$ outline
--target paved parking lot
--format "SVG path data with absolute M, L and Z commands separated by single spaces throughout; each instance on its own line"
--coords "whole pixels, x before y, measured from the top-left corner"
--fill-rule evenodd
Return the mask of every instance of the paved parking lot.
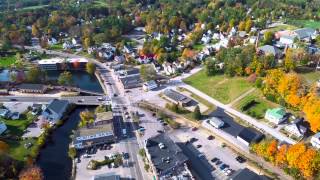
M 218 166 L 211 162 L 214 157 L 219 158 L 222 162 L 220 165 L 223 163 L 227 164 L 232 170 L 236 171 L 240 169 L 244 168 L 248 165 L 245 163 L 239 163 L 234 159 L 238 156 L 234 152 L 227 148 L 223 148 L 221 142 L 215 139 L 208 141 L 206 133 L 200 130 L 192 131 L 191 128 L 183 128 L 178 130 L 173 131 L 169 134 L 175 141 L 184 143 L 192 138 L 196 138 L 197 141 L 190 143 L 187 148 L 187 151 L 192 152 L 190 160 L 192 160 L 191 164 L 195 167 L 194 170 L 196 171 L 198 166 L 203 166 L 207 169 L 211 168 L 207 166 L 215 167 L 213 168 L 217 169 L 212 172 L 212 176 L 218 179 L 227 179 L 228 177 L 220 170 Z M 199 169 L 196 173 L 206 177 L 209 176 L 207 172 L 203 172 L 204 167 Z M 197 156 L 202 153 L 207 161 L 202 162 L 201 158 Z M 205 162 L 209 163 L 211 165 L 206 165 Z M 197 148 L 198 145 L 201 145 L 201 147 Z M 196 156 L 198 159 L 193 158 Z
M 108 173 L 113 173 L 119 175 L 123 178 L 135 178 L 133 177 L 132 176 L 132 168 L 131 168 L 135 162 L 131 159 L 134 155 L 129 153 L 129 160 L 124 160 L 124 164 L 129 167 L 125 167 L 121 166 L 116 168 L 110 168 L 107 166 L 103 166 L 99 169 L 95 170 L 89 170 L 88 171 L 87 166 L 90 160 L 104 160 L 104 157 L 109 155 L 114 154 L 125 152 L 125 142 L 121 142 L 116 144 L 112 144 L 112 149 L 108 150 L 98 150 L 96 154 L 90 155 L 89 154 L 89 158 L 84 158 L 86 157 L 81 156 L 80 160 L 81 162 L 77 164 L 77 175 L 76 179 L 79 180 L 85 180 L 92 179 L 93 176 Z

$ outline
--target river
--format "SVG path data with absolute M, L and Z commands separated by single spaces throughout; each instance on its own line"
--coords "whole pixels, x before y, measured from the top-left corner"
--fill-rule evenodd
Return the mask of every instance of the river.
M 76 86 L 82 89 L 97 92 L 101 93 L 104 91 L 103 90 L 98 80 L 95 76 L 90 75 L 85 71 L 70 71 L 72 75 L 72 78 L 74 86 Z M 5 82 L 10 81 L 10 75 L 9 70 L 5 69 L 1 71 L 0 72 L 0 82 Z M 48 80 L 57 80 L 59 76 L 63 71 L 47 71 L 47 76 Z
M 69 158 L 68 153 L 69 145 L 71 141 L 70 135 L 72 134 L 72 130 L 76 129 L 80 119 L 79 114 L 84 108 L 77 108 L 71 113 L 69 117 L 62 126 L 54 130 L 50 138 L 44 148 L 40 150 L 39 159 L 38 157 L 37 163 L 42 169 L 44 174 L 45 180 L 69 180 L 71 175 L 72 165 L 72 160 Z

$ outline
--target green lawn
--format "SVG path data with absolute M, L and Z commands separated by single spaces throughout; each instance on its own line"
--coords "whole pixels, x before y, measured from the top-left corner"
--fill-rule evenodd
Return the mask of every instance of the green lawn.
M 195 44 L 193 47 L 193 49 L 200 51 L 206 46 L 202 44 Z
M 16 57 L 14 56 L 10 56 L 6 57 L 0 57 L 0 65 L 1 67 L 5 67 L 5 68 L 10 66 L 11 65 L 15 63 L 16 59 Z
M 318 80 L 320 80 L 320 71 L 315 71 L 313 72 L 312 72 L 301 74 L 303 78 L 304 77 L 305 78 L 307 82 L 312 84 L 313 83 L 317 81 Z
M 62 44 L 57 44 L 50 46 L 50 48 L 48 49 L 55 50 L 62 50 L 63 48 Z
M 27 156 L 31 155 L 33 150 L 37 148 L 36 138 L 27 138 L 27 139 L 19 141 L 10 140 L 6 140 L 6 143 L 8 143 L 10 147 L 9 150 L 9 154 L 15 159 L 21 161 L 25 161 Z M 26 148 L 25 145 L 27 143 L 32 143 L 32 145 L 30 148 Z
M 26 119 L 28 118 L 23 117 L 22 118 L 18 120 L 14 120 L 0 119 L 0 120 L 4 121 L 8 129 L 10 135 L 17 136 L 22 136 L 24 131 L 32 121 L 32 118 Z M 32 117 L 31 114 L 30 117 Z M 23 116 L 25 115 L 20 115 Z
M 231 102 L 242 94 L 249 90 L 252 86 L 249 82 L 247 82 L 245 78 L 241 77 L 227 77 L 223 75 L 218 75 L 210 77 L 206 75 L 204 70 L 203 70 L 195 74 L 184 80 L 184 82 L 196 88 L 205 93 L 213 98 L 218 100 L 226 104 Z
M 270 31 L 275 32 L 282 30 L 293 30 L 297 29 L 297 27 L 293 25 L 283 24 L 284 25 L 279 25 L 275 27 L 267 29 Z
M 297 26 L 306 27 L 317 29 L 320 28 L 320 21 L 308 20 L 292 20 L 290 21 L 289 22 L 289 23 Z
M 239 101 L 235 104 L 234 103 L 234 107 L 238 110 L 242 111 L 251 116 L 258 119 L 263 119 L 266 111 L 268 109 L 277 107 L 278 105 L 275 104 L 265 99 L 262 94 L 260 90 L 256 89 L 256 90 L 246 96 Z

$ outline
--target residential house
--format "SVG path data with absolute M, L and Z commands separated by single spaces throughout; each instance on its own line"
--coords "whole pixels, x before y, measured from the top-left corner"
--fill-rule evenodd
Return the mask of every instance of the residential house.
M 314 135 L 312 137 L 310 141 L 310 142 L 314 148 L 315 146 L 316 149 L 320 149 L 320 132 L 319 132 Z
M 129 54 L 133 52 L 133 51 L 132 47 L 128 45 L 124 45 L 123 50 L 124 53 L 128 53 Z
M 285 130 L 291 134 L 299 138 L 303 137 L 306 133 L 308 128 L 304 125 L 303 124 L 303 118 L 298 118 L 300 119 L 296 119 L 295 121 L 284 127 Z
M 0 135 L 6 131 L 7 129 L 7 128 L 6 124 L 2 121 L 0 121 Z
M 265 119 L 275 124 L 279 124 L 286 120 L 286 111 L 282 108 L 275 108 L 273 109 L 268 109 L 265 114 Z
M 300 28 L 302 29 L 298 29 L 293 31 L 294 33 L 300 41 L 305 41 L 309 42 L 311 39 L 315 39 L 315 38 L 317 34 L 316 30 L 315 30 L 311 28 Z
M 126 59 L 124 55 L 119 55 L 121 56 L 116 56 L 114 57 L 114 61 L 119 64 L 123 64 L 124 63 Z
M 57 39 L 56 39 L 53 37 L 49 38 L 48 39 L 48 44 L 50 45 L 54 45 L 58 43 Z
M 53 70 L 74 70 L 85 69 L 88 62 L 88 60 L 84 58 L 69 58 L 65 59 L 59 58 L 53 58 L 49 59 L 45 59 L 38 61 L 38 64 L 41 69 L 44 70 L 48 71 Z
M 74 37 L 74 39 L 73 37 L 71 41 L 74 46 L 81 44 L 81 42 L 80 38 L 76 37 Z
M 149 81 L 143 84 L 143 90 L 146 91 L 150 91 L 157 88 L 158 86 L 158 85 L 154 80 L 150 80 L 152 81 Z
M 238 34 L 239 37 L 242 38 L 246 38 L 247 36 L 247 35 L 246 31 L 239 31 Z
M 258 53 L 265 55 L 272 55 L 276 58 L 281 58 L 282 56 L 282 51 L 276 47 L 271 45 L 263 45 L 265 46 L 258 47 Z
M 186 164 L 188 160 L 188 158 L 183 152 L 180 147 L 173 142 L 166 134 L 160 134 L 150 138 L 146 140 L 145 147 L 146 156 L 148 160 L 151 167 L 152 171 L 156 177 L 155 179 L 165 180 L 166 179 L 182 179 L 189 180 L 193 179 L 193 178 Z
M 230 180 L 269 180 L 269 178 L 265 176 L 256 174 L 256 173 L 246 168 L 245 169 L 241 169 L 237 171 L 232 175 L 231 176 L 229 179 Z
M 42 84 L 30 84 L 24 83 L 19 85 L 18 84 L 17 89 L 20 91 L 18 92 L 25 93 L 29 93 L 40 94 L 44 94 L 47 90 L 47 86 Z
M 246 128 L 246 127 L 242 129 L 237 136 L 237 139 L 241 142 L 247 146 L 248 146 L 252 143 L 258 142 L 264 137 L 263 134 L 251 128 Z
M 257 40 L 257 36 L 251 36 L 248 38 L 248 42 L 251 44 L 255 44 Z
M 20 119 L 20 113 L 18 112 L 14 112 L 12 113 L 10 118 L 13 120 L 17 120 Z
M 51 100 L 46 108 L 42 113 L 43 118 L 53 123 L 55 123 L 62 118 L 67 109 L 69 105 L 69 102 L 67 100 L 63 100 L 53 99 L 55 100 Z
M 165 72 L 165 74 L 169 76 L 170 75 L 176 74 L 178 69 L 177 68 L 174 64 L 167 62 L 166 62 L 162 64 L 164 72 Z
M 293 48 L 295 47 L 294 43 L 296 36 L 281 36 L 279 41 L 281 45 L 282 45 L 286 47 Z
M 74 47 L 74 45 L 68 41 L 67 41 L 63 43 L 62 46 L 64 50 L 70 49 Z
M 191 103 L 192 99 L 172 89 L 165 89 L 163 92 L 164 95 L 167 100 L 171 101 L 171 102 L 179 105 L 185 107 L 183 106 L 187 106 Z
M 101 113 L 97 113 L 94 123 L 89 125 L 85 127 L 80 128 L 76 131 L 74 141 L 73 139 L 73 144 L 76 149 L 81 149 L 99 145 L 101 144 L 110 143 L 114 142 L 116 138 L 114 131 L 113 119 L 113 115 L 112 112 L 105 112 Z
M 0 109 L 0 117 L 5 118 L 9 118 L 10 114 L 10 111 L 7 109 Z

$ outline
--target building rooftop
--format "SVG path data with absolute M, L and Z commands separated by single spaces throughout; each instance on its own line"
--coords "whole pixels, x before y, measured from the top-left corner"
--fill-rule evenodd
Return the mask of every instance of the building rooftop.
M 19 87 L 17 88 L 21 89 L 36 90 L 44 90 L 46 86 L 42 84 L 30 84 L 24 83 L 17 86 Z
M 135 75 L 137 76 L 129 76 L 121 78 L 120 79 L 121 83 L 126 87 L 133 85 L 140 84 L 141 82 L 140 75 Z
M 265 176 L 261 176 L 246 168 L 244 169 L 239 170 L 231 176 L 230 180 L 267 180 L 270 179 Z
M 190 102 L 191 100 L 190 98 L 178 92 L 171 89 L 167 89 L 164 91 L 164 95 L 176 101 L 186 103 Z
M 256 130 L 249 128 L 244 128 L 239 132 L 238 137 L 239 137 L 244 140 L 250 143 L 253 142 L 255 142 L 261 140 L 263 138 L 263 134 L 259 132 L 256 131 Z
M 61 63 L 65 60 L 61 58 L 50 58 L 52 59 L 46 59 L 40 60 L 39 59 L 38 64 L 54 64 Z
M 61 100 L 55 99 L 51 101 L 50 100 L 49 106 L 48 104 L 47 109 L 49 109 L 54 112 L 58 114 L 63 114 L 67 107 L 68 107 L 69 103 L 67 100 Z
M 71 63 L 75 63 L 80 62 L 86 63 L 89 61 L 87 59 L 83 58 L 71 58 L 67 59 L 67 62 Z
M 278 119 L 284 118 L 282 117 L 285 116 L 286 113 L 284 109 L 282 108 L 275 108 L 273 109 L 269 109 L 265 112 L 270 116 L 272 116 Z
M 183 153 L 182 150 L 166 135 L 164 134 L 160 134 L 156 136 L 148 139 L 146 143 L 146 147 L 151 159 L 150 159 L 155 167 L 158 174 L 162 174 L 162 172 L 165 172 L 180 164 L 184 164 L 188 159 Z M 163 144 L 162 148 L 160 148 L 161 144 Z
M 264 53 L 267 54 L 271 54 L 275 56 L 280 54 L 281 53 L 281 49 L 280 51 L 277 47 L 269 45 L 265 45 L 258 48 L 258 49 Z
M 294 31 L 300 39 L 302 39 L 307 38 L 312 36 L 310 35 L 313 35 L 316 31 L 314 29 L 310 28 L 300 28 L 302 29 L 298 29 Z
M 108 112 L 98 113 L 96 115 L 95 122 L 104 121 L 108 120 L 112 120 L 113 118 L 113 113 L 110 111 L 106 111 Z
M 107 123 L 109 124 L 99 125 L 90 127 L 86 128 L 88 127 L 79 128 L 77 135 L 77 137 L 92 136 L 102 133 L 107 132 L 109 132 L 113 134 L 113 124 L 111 123 Z
M 107 173 L 105 174 L 96 175 L 91 179 L 94 180 L 120 180 L 120 176 L 118 175 L 116 175 Z

